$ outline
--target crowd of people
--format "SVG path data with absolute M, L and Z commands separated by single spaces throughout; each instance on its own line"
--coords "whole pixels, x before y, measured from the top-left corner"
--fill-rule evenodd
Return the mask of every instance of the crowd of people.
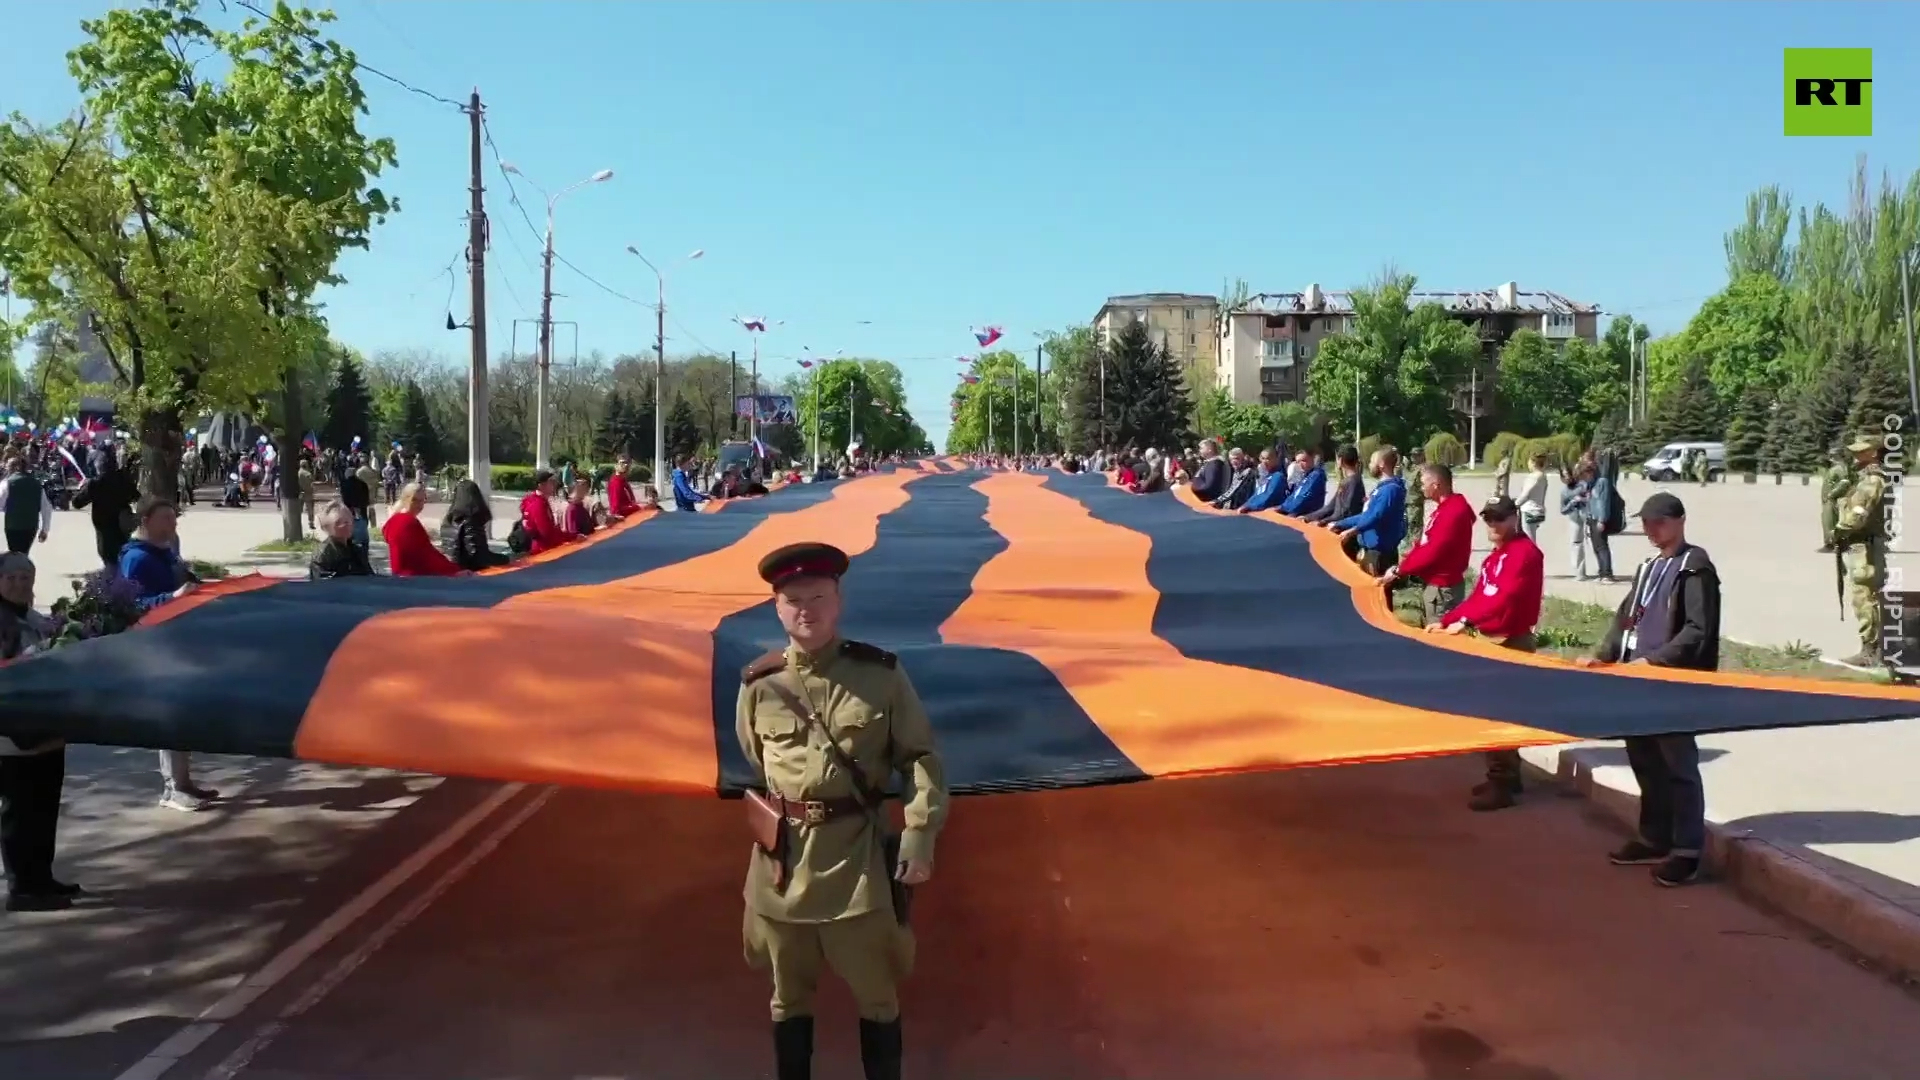
M 1281 445 L 1250 453 L 1208 439 L 1184 454 L 1126 448 L 1058 461 L 1065 471 L 1105 471 L 1124 489 L 1145 496 L 1185 485 L 1194 498 L 1219 510 L 1279 516 L 1334 533 L 1347 556 L 1386 590 L 1419 589 L 1419 622 L 1428 633 L 1474 635 L 1507 650 L 1535 652 L 1547 571 L 1538 538 L 1549 511 L 1550 462 L 1534 456 L 1513 495 L 1504 470 L 1492 499 L 1476 509 L 1454 489 L 1453 469 L 1381 446 L 1363 464 L 1356 446 L 1340 446 L 1327 462 L 1313 449 L 1290 453 Z M 1719 667 L 1720 581 L 1707 551 L 1686 540 L 1686 510 L 1677 496 L 1662 491 L 1648 498 L 1635 516 L 1654 552 L 1639 565 L 1603 639 L 1578 663 L 1590 667 L 1639 664 L 1707 671 Z M 1673 887 L 1699 880 L 1706 826 L 1698 744 L 1692 734 L 1626 738 L 1627 755 L 1642 794 L 1638 836 L 1610 854 L 1615 864 L 1651 866 L 1655 882 Z M 1615 581 L 1610 540 L 1622 532 L 1627 518 L 1617 490 L 1618 456 L 1602 447 L 1562 469 L 1560 509 L 1571 525 L 1573 575 L 1589 581 L 1586 554 L 1591 551 L 1599 579 Z M 1513 808 L 1522 793 L 1521 761 L 1517 750 L 1489 752 L 1485 778 L 1467 802 L 1476 812 Z M 1469 570 L 1477 525 L 1491 546 L 1475 574 Z

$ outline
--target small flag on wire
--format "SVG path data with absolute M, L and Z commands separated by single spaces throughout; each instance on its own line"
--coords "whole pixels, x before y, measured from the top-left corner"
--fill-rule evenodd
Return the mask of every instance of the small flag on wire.
M 977 384 L 979 381 L 979 376 L 968 373 L 961 376 L 963 382 L 969 385 Z
M 984 349 L 990 347 L 1002 337 L 1002 328 L 997 326 L 990 326 L 982 328 L 974 330 L 974 335 L 980 347 Z
M 801 360 L 797 363 L 804 369 L 810 369 L 814 364 L 814 362 L 810 360 Z
M 970 364 L 974 362 L 976 358 L 972 356 L 963 356 L 965 355 L 954 358 L 959 362 L 965 364 Z
M 759 317 L 749 318 L 742 317 L 739 320 L 744 329 L 750 332 L 764 332 L 766 328 L 766 324 L 764 319 Z

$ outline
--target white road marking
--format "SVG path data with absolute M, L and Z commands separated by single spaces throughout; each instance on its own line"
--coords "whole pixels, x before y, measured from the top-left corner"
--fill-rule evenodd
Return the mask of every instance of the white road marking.
M 316 1005 L 346 980 L 389 941 L 405 929 L 547 803 L 558 789 L 550 786 L 531 799 L 474 845 L 461 859 L 445 870 L 434 882 L 403 907 L 282 1010 L 275 1019 L 261 1026 L 251 1037 L 206 1074 L 205 1080 L 233 1080 L 296 1019 Z
M 361 918 L 366 915 L 526 788 L 526 784 L 512 783 L 501 788 L 281 952 L 233 990 L 121 1074 L 116 1080 L 156 1080 L 213 1036 L 225 1022 L 232 1020 Z

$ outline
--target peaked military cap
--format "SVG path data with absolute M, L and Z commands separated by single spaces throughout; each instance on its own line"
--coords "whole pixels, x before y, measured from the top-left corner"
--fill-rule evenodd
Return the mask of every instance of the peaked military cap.
M 849 556 L 843 551 L 831 545 L 817 542 L 805 542 L 782 547 L 766 555 L 758 565 L 759 576 L 776 588 L 793 580 L 806 577 L 825 577 L 837 580 L 845 574 L 850 564 Z

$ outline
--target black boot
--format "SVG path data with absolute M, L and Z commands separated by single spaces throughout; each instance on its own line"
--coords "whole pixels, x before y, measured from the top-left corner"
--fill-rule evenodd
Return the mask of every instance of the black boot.
M 902 1073 L 903 1046 L 901 1021 L 897 1018 L 890 1022 L 879 1022 L 862 1019 L 859 1024 L 861 1056 L 865 1080 L 900 1080 Z
M 774 1025 L 774 1039 L 776 1055 L 776 1080 L 810 1080 L 814 1030 L 814 1018 L 807 1016 L 778 1021 Z

